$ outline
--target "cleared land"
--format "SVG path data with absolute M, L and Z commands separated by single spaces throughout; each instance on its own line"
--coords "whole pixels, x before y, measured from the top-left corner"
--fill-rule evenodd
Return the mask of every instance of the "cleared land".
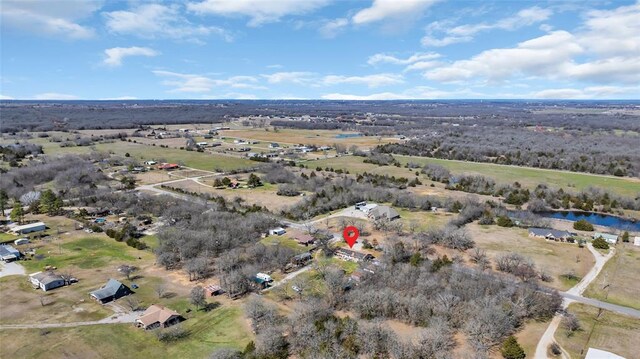
M 599 309 L 581 304 L 572 304 L 568 310 L 577 316 L 581 323 L 581 329 L 569 337 L 566 330 L 561 325 L 555 335 L 556 339 L 563 348 L 568 351 L 572 358 L 583 358 L 589 347 L 610 351 L 627 358 L 636 358 L 638 353 L 637 346 L 640 341 L 640 322 L 639 320 L 606 311 L 600 311 Z
M 526 229 L 514 228 L 506 228 L 495 226 L 486 226 L 473 223 L 465 226 L 478 247 L 486 250 L 490 258 L 494 259 L 499 255 L 512 252 L 520 254 L 531 259 L 536 265 L 537 269 L 545 272 L 553 278 L 552 282 L 545 284 L 551 287 L 565 291 L 575 285 L 577 281 L 568 281 L 559 276 L 572 271 L 581 279 L 590 269 L 594 263 L 593 255 L 585 248 L 580 248 L 575 244 L 546 241 L 545 239 L 529 237 Z
M 422 165 L 431 164 L 437 164 L 449 169 L 454 174 L 482 175 L 494 179 L 497 183 L 510 184 L 518 180 L 522 185 L 532 188 L 541 183 L 551 186 L 581 190 L 591 186 L 604 188 L 621 195 L 631 196 L 640 193 L 640 179 L 632 178 L 621 178 L 572 172 L 502 165 L 448 160 L 420 157 L 394 155 L 403 165 L 410 162 Z M 336 169 L 348 170 L 351 174 L 365 172 L 414 178 L 416 170 L 391 166 L 380 166 L 364 163 L 364 157 L 348 156 L 306 162 L 310 168 L 321 167 L 332 167 Z
M 335 136 L 354 134 L 357 132 L 345 132 L 337 130 L 310 130 L 280 129 L 276 132 L 272 130 L 266 131 L 263 129 L 242 129 L 240 130 L 225 130 L 220 132 L 221 136 L 228 137 L 258 140 L 288 144 L 311 144 L 320 146 L 324 145 L 331 146 L 336 143 L 348 146 L 355 145 L 362 148 L 369 148 L 381 144 L 400 141 L 398 139 L 392 138 L 367 136 L 340 138 Z
M 181 324 L 188 333 L 187 337 L 174 343 L 165 343 L 159 342 L 153 332 L 138 329 L 129 324 L 84 326 L 80 328 L 11 330 L 0 331 L 0 340 L 3 344 L 3 355 L 19 358 L 60 358 L 64 357 L 81 358 L 205 358 L 218 347 L 225 347 L 244 349 L 252 337 L 239 307 L 221 307 L 208 312 L 199 312 L 194 316 Z
M 615 247 L 617 252 L 613 258 L 609 260 L 599 275 L 586 290 L 584 294 L 585 296 L 611 303 L 630 307 L 640 309 L 640 290 L 638 287 L 638 275 L 640 272 L 640 248 L 624 243 Z

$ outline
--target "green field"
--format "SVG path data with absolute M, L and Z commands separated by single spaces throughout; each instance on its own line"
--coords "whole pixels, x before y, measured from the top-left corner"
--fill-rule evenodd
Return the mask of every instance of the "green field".
M 440 165 L 448 169 L 454 174 L 482 175 L 494 179 L 497 183 L 508 184 L 518 181 L 523 185 L 532 188 L 541 183 L 558 188 L 582 190 L 590 186 L 600 187 L 621 195 L 632 196 L 640 193 L 640 180 L 636 178 L 619 178 L 615 177 L 563 171 L 482 163 L 448 160 L 420 157 L 393 155 L 403 165 L 410 162 L 422 165 L 435 164 Z M 330 167 L 337 169 L 347 170 L 351 173 L 360 173 L 365 172 L 413 178 L 416 170 L 410 170 L 404 167 L 382 166 L 364 163 L 364 157 L 347 156 L 306 162 L 310 169 L 319 166 L 323 168 Z
M 83 269 L 98 268 L 104 267 L 115 260 L 129 261 L 133 261 L 137 258 L 128 253 L 130 248 L 124 243 L 120 243 L 105 236 L 103 237 L 88 237 L 57 245 L 54 240 L 47 254 L 38 251 L 35 253 L 45 255 L 45 259 L 25 261 L 21 263 L 28 271 L 38 271 L 47 265 L 63 268 L 73 265 Z
M 607 262 L 602 271 L 594 281 L 587 288 L 583 295 L 603 301 L 624 306 L 640 309 L 640 294 L 637 284 L 637 276 L 640 271 L 640 248 L 624 243 L 616 246 L 616 253 L 614 257 Z
M 244 324 L 241 309 L 237 307 L 220 307 L 208 312 L 199 312 L 195 314 L 196 318 L 190 318 L 181 324 L 188 331 L 188 336 L 173 343 L 160 343 L 153 332 L 138 329 L 129 324 L 99 325 L 59 329 L 49 329 L 45 331 L 39 329 L 5 330 L 0 332 L 0 342 L 4 343 L 3 356 L 26 358 L 60 358 L 65 357 L 90 358 L 207 358 L 216 348 L 225 347 L 243 349 L 251 339 L 251 335 Z
M 127 153 L 132 157 L 141 161 L 152 160 L 163 160 L 182 164 L 186 166 L 198 169 L 212 171 L 216 169 L 221 169 L 227 171 L 247 167 L 257 166 L 255 162 L 245 159 L 237 157 L 205 153 L 194 151 L 187 151 L 174 148 L 165 148 L 118 140 L 113 142 L 101 143 L 92 146 L 60 147 L 59 143 L 50 142 L 46 139 L 38 138 L 28 139 L 28 142 L 42 145 L 44 153 L 48 155 L 77 154 L 84 154 L 93 151 L 111 152 L 118 155 L 123 156 Z M 3 139 L 0 143 L 6 143 L 11 142 Z
M 599 309 L 582 304 L 573 304 L 569 306 L 568 311 L 576 315 L 581 324 L 581 329 L 569 336 L 567 331 L 561 325 L 554 335 L 559 344 L 570 354 L 572 358 L 583 358 L 589 347 L 610 351 L 618 355 L 628 358 L 637 358 L 637 344 L 640 339 L 640 320 L 606 311 L 602 311 L 598 316 Z

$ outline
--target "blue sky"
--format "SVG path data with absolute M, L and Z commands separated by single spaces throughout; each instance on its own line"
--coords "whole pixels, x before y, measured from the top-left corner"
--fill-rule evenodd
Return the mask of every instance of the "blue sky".
M 0 4 L 1 19 L 0 94 L 2 99 L 321 99 L 400 99 L 515 98 L 640 99 L 640 1 L 539 1 L 355 0 L 225 0 L 149 1 L 3 0 Z

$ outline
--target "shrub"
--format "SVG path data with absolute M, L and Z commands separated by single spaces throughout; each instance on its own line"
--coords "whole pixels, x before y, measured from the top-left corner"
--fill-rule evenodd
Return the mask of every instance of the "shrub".
M 609 245 L 602 237 L 598 237 L 592 243 L 594 248 L 606 250 L 609 249 Z
M 503 227 L 513 227 L 514 225 L 513 221 L 508 217 L 506 216 L 498 216 L 496 222 L 497 225 Z
M 507 359 L 524 359 L 526 356 L 524 351 L 517 341 L 517 339 L 513 336 L 509 336 L 505 341 L 502 346 L 501 351 L 502 356 Z
M 594 229 L 593 225 L 587 221 L 583 219 L 575 222 L 574 221 L 573 227 L 574 229 L 584 231 L 593 231 Z

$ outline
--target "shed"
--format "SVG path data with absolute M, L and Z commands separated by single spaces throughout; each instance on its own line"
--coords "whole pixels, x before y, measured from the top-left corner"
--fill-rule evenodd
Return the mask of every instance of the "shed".
M 103 304 L 116 300 L 120 298 L 134 293 L 130 288 L 118 281 L 114 279 L 110 279 L 103 287 L 94 291 L 90 292 L 90 296 Z
M 64 286 L 66 283 L 65 278 L 57 274 L 52 271 L 45 271 L 43 272 L 39 272 L 29 275 L 29 281 L 35 286 L 41 289 L 45 292 L 49 290 Z
M 42 231 L 46 230 L 46 226 L 44 222 L 34 222 L 36 223 L 25 224 L 27 225 L 16 226 L 11 229 L 11 233 L 12 232 L 17 235 L 20 234 L 24 234 L 34 232 Z
M 295 237 L 295 241 L 299 244 L 301 245 L 308 246 L 309 244 L 313 244 L 315 240 L 314 237 L 308 234 L 300 234 Z
M 634 246 L 640 246 L 640 236 L 636 236 L 634 239 L 634 243 L 633 241 Z
M 276 228 L 269 230 L 269 235 L 282 235 L 286 233 L 286 230 L 284 228 L 280 227 L 279 227 L 277 228 Z
M 21 238 L 14 241 L 15 246 L 16 245 L 22 245 L 30 243 L 28 238 Z
M 204 287 L 205 292 L 207 296 L 215 296 L 223 293 L 224 292 L 220 286 L 211 284 Z

